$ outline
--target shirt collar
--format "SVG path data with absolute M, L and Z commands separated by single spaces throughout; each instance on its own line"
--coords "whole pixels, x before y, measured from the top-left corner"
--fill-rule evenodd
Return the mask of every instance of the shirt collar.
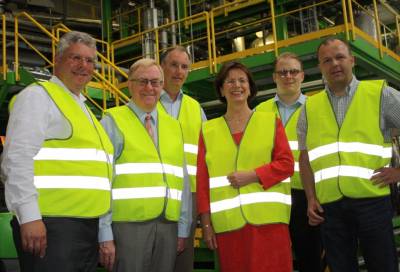
M 65 84 L 56 76 L 53 75 L 50 79 L 49 81 L 56 84 L 60 86 L 70 95 L 74 98 L 79 100 L 83 102 L 87 100 L 84 95 L 80 92 L 79 95 L 79 97 L 77 96 L 69 90 Z
M 352 79 L 349 85 L 347 86 L 345 91 L 347 96 L 353 96 L 355 91 L 356 90 L 359 83 L 359 81 L 355 76 L 353 73 Z M 329 88 L 330 87 L 326 84 L 325 83 L 325 88 L 330 96 L 335 96 L 331 91 Z
M 148 113 L 144 111 L 140 108 L 131 100 L 127 104 L 129 108 L 131 108 L 138 117 L 143 124 L 144 122 L 145 118 L 147 114 Z M 157 107 L 156 107 L 150 112 L 150 116 L 151 114 L 153 124 L 155 124 L 157 119 Z
M 307 98 L 308 97 L 301 93 L 300 94 L 300 95 L 296 101 L 291 105 L 288 105 L 283 102 L 279 97 L 277 94 L 276 94 L 274 98 L 273 98 L 275 102 L 282 104 L 280 105 L 291 106 L 296 106 L 294 105 L 299 106 L 304 105 Z
M 166 102 L 173 103 L 174 101 L 172 101 L 172 100 L 168 94 L 165 90 L 162 90 L 160 97 L 160 100 L 164 102 Z M 183 97 L 183 92 L 181 88 L 177 96 L 177 99 L 175 101 L 181 101 Z

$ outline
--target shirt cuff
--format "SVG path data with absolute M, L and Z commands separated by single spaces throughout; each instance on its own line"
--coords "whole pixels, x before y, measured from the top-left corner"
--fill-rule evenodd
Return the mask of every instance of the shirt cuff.
M 99 243 L 107 241 L 112 241 L 113 239 L 113 235 L 111 226 L 106 226 L 99 228 L 99 230 L 98 239 Z
M 178 222 L 178 237 L 181 238 L 185 238 L 189 237 L 190 233 L 190 225 L 186 224 L 187 223 L 182 223 Z
M 42 218 L 39 207 L 37 201 L 34 201 L 26 203 L 20 205 L 16 210 L 16 216 L 18 221 L 20 225 L 23 224 L 34 221 L 39 220 L 43 219 Z

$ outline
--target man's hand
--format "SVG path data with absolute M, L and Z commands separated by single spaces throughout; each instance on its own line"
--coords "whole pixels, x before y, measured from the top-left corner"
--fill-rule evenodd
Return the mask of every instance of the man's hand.
M 400 168 L 391 168 L 383 167 L 385 168 L 380 168 L 374 171 L 374 173 L 370 179 L 373 183 L 375 185 L 382 187 L 386 186 L 392 183 L 396 183 L 396 182 L 400 181 Z
M 20 231 L 22 243 L 22 249 L 25 251 L 42 258 L 44 257 L 46 253 L 47 242 L 46 227 L 41 219 L 25 223 L 20 225 Z
M 324 212 L 319 202 L 315 199 L 311 199 L 309 200 L 308 201 L 308 207 L 307 214 L 309 218 L 309 223 L 311 226 L 315 226 L 321 224 L 324 220 L 323 216 L 323 212 Z
M 255 182 L 259 182 L 259 180 L 255 172 L 256 171 L 237 171 L 239 172 L 234 172 L 228 175 L 227 178 L 230 183 L 233 187 L 237 189 L 250 183 Z
M 114 241 L 113 240 L 109 241 L 99 242 L 99 261 L 108 271 L 112 271 L 113 269 L 115 258 L 115 248 Z
M 182 253 L 185 250 L 186 246 L 186 240 L 187 238 L 178 237 L 177 244 L 177 253 L 178 255 Z

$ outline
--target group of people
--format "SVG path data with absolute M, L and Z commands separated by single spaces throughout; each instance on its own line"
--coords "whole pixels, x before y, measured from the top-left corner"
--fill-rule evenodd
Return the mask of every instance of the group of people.
M 11 109 L 2 161 L 7 206 L 14 215 L 11 225 L 22 271 L 95 271 L 99 261 L 109 271 L 143 272 L 174 271 L 188 272 L 193 270 L 193 236 L 199 214 L 204 241 L 210 249 L 217 250 L 221 271 L 249 272 L 254 271 L 288 272 L 293 270 L 293 252 L 300 272 L 322 271 L 322 254 L 332 272 L 358 271 L 357 248 L 361 247 L 368 271 L 399 271 L 391 221 L 393 215 L 388 185 L 400 179 L 400 169 L 388 167 L 391 156 L 391 128 L 400 128 L 400 94 L 381 80 L 358 81 L 352 71 L 354 61 L 349 44 L 333 37 L 324 40 L 316 51 L 326 89 L 308 99 L 300 91 L 305 76 L 301 60 L 294 53 L 284 53 L 277 57 L 272 76 L 277 88 L 276 96 L 251 110 L 249 102 L 258 94 L 256 84 L 249 69 L 239 62 L 224 63 L 215 78 L 215 89 L 218 97 L 227 107 L 223 116 L 207 121 L 203 110 L 197 101 L 182 92 L 182 87 L 190 71 L 191 57 L 184 47 L 178 46 L 169 49 L 162 54 L 159 65 L 155 60 L 143 58 L 135 62 L 129 69 L 128 88 L 132 98 L 128 104 L 106 110 L 100 123 L 84 103 L 85 99 L 81 92 L 92 78 L 96 63 L 96 43 L 87 33 L 72 31 L 62 36 L 57 47 L 53 77 L 48 81 L 30 85 L 18 95 Z

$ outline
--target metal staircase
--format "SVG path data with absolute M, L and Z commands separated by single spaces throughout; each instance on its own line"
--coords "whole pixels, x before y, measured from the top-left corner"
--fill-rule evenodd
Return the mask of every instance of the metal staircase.
M 12 17 L 12 21 L 9 15 L 2 15 L 1 25 L 2 33 L 1 47 L 3 54 L 3 59 L 0 76 L 0 118 L 1 122 L 0 131 L 0 135 L 4 135 L 6 122 L 8 114 L 7 106 L 12 96 L 28 85 L 37 81 L 49 79 L 52 75 L 51 71 L 54 64 L 55 46 L 61 35 L 71 30 L 62 24 L 51 27 L 41 24 L 26 12 L 22 12 Z M 93 79 L 88 85 L 86 89 L 83 93 L 88 98 L 88 103 L 99 118 L 105 109 L 125 102 L 129 99 L 126 94 L 126 90 L 117 86 L 127 80 L 127 75 L 124 70 L 114 65 L 110 58 L 109 44 L 100 40 L 97 40 L 98 47 L 100 52 L 104 52 L 104 54 L 98 53 L 98 62 Z

